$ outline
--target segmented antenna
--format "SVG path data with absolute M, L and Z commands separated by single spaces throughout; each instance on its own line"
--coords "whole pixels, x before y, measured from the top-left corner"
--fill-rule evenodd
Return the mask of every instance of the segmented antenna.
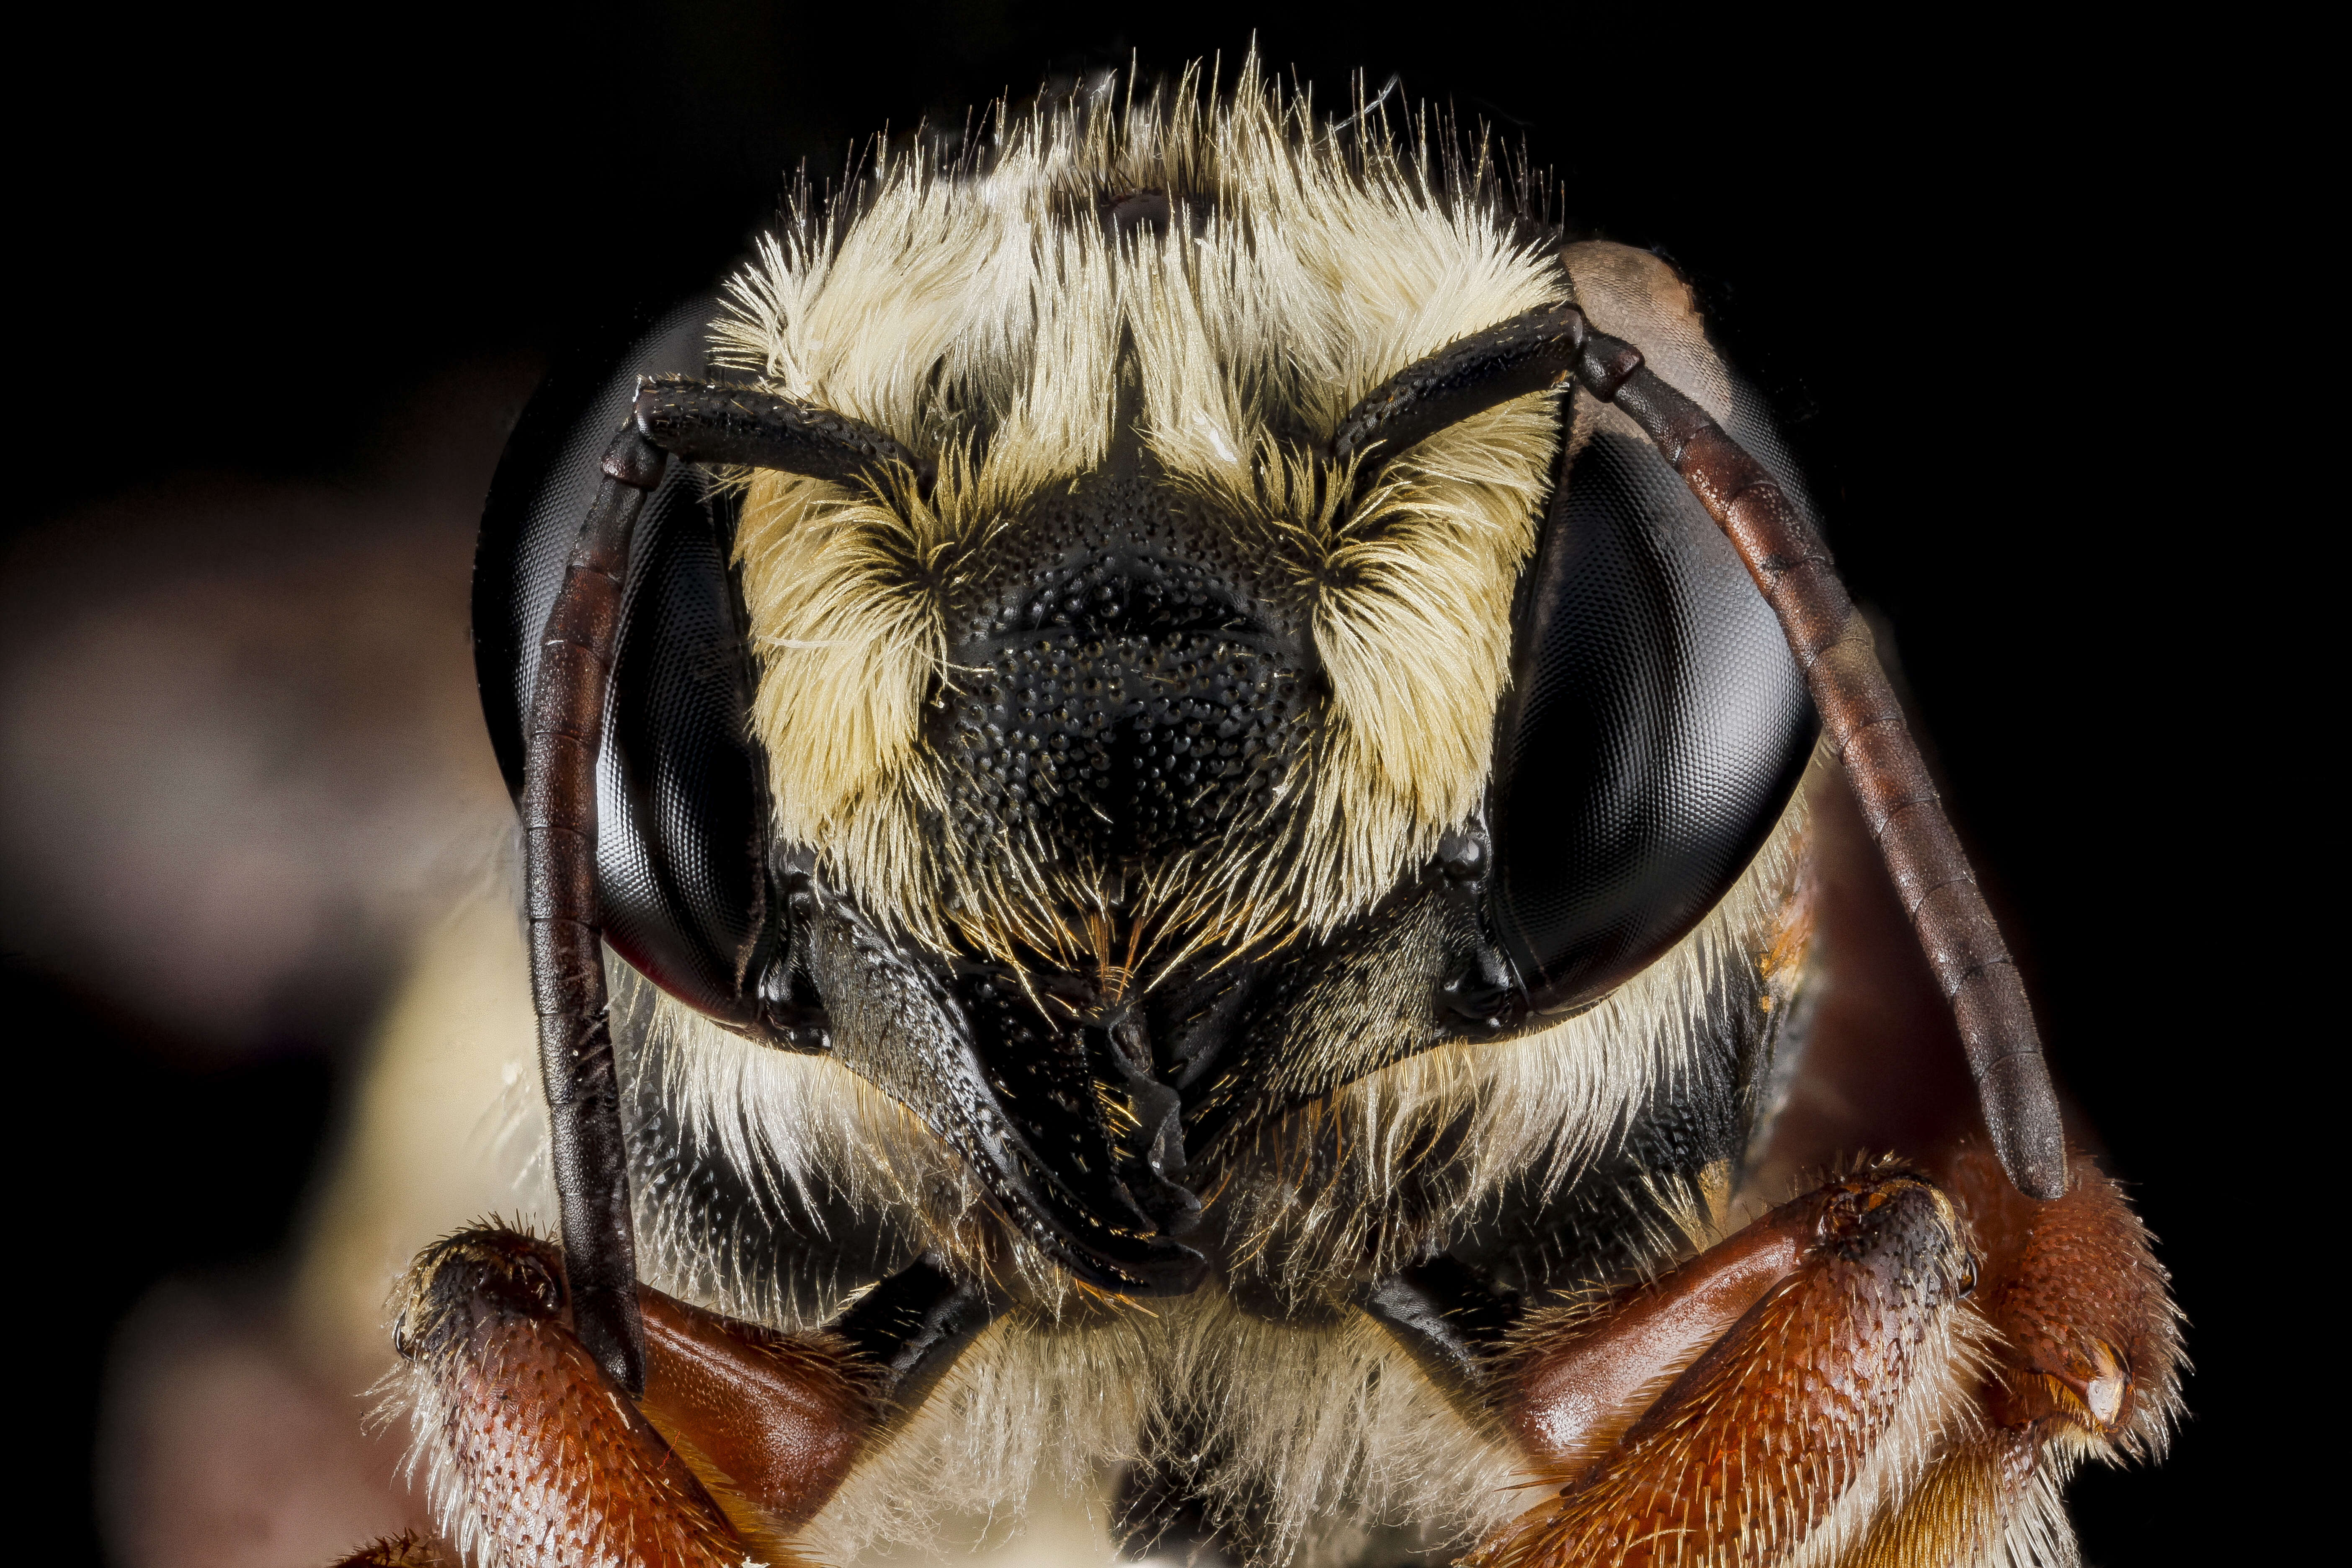
M 597 867 L 596 769 L 634 528 L 646 495 L 659 484 L 670 454 L 693 461 L 778 468 L 845 482 L 904 466 L 927 484 L 930 470 L 887 436 L 840 415 L 755 389 L 643 377 L 633 412 L 602 460 L 602 482 L 585 517 L 543 630 L 528 729 L 522 811 L 532 988 L 574 1331 L 608 1377 L 634 1396 L 643 1392 L 645 1360 L 620 1085 L 609 1021 Z
M 2063 1194 L 2067 1180 L 2061 1121 L 2036 1026 L 2018 971 L 1945 813 L 1863 621 L 1816 531 L 1769 474 L 1696 404 L 1647 368 L 1634 346 L 1595 331 L 1574 304 L 1544 305 L 1444 347 L 1382 382 L 1341 420 L 1326 452 L 1336 462 L 1363 455 L 1366 472 L 1439 429 L 1511 399 L 1570 381 L 1624 410 L 1650 438 L 1727 536 L 1780 623 L 1868 826 L 1958 1026 L 1990 1135 L 2007 1173 L 2022 1192 L 2043 1200 Z
M 2018 970 L 1948 817 L 1875 651 L 1872 637 L 1817 532 L 1779 484 L 1697 405 L 1648 369 L 1633 345 L 1586 328 L 1573 374 L 1580 384 L 1632 416 L 1726 533 L 1776 615 L 1807 679 L 1817 710 L 1958 1027 L 1993 1144 L 2011 1181 L 2028 1195 L 2046 1201 L 2066 1192 L 2067 1167 L 2059 1110 L 2038 1030 Z
M 603 479 L 582 527 L 542 633 L 527 739 L 522 813 L 531 982 L 569 1288 L 576 1333 L 603 1371 L 634 1396 L 643 1391 L 645 1366 L 619 1079 L 609 1023 L 596 871 L 597 809 L 595 775 L 632 535 L 646 493 L 659 484 L 667 458 L 631 424 L 623 427 L 602 461 Z

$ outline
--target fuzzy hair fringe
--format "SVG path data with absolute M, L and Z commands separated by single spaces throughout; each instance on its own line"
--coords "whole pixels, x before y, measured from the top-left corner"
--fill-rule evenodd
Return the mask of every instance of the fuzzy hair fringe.
M 859 418 L 940 459 L 934 490 L 856 491 L 785 474 L 751 474 L 737 547 L 761 674 L 754 720 L 770 758 L 778 828 L 788 840 L 824 847 L 829 872 L 898 928 L 944 942 L 948 918 L 985 951 L 1054 944 L 1071 908 L 1099 907 L 1097 889 L 1055 885 L 1069 868 L 1024 866 L 977 886 L 919 827 L 944 794 L 919 752 L 922 704 L 959 677 L 946 663 L 943 599 L 965 562 L 1019 506 L 1101 462 L 1125 374 L 1139 383 L 1141 433 L 1172 479 L 1213 498 L 1267 574 L 1301 595 L 1332 692 L 1326 743 L 1299 763 L 1281 793 L 1292 814 L 1280 887 L 1236 887 L 1265 857 L 1192 868 L 1160 890 L 1180 904 L 1161 922 L 1328 931 L 1370 905 L 1475 808 L 1486 781 L 1491 715 L 1508 673 L 1510 585 L 1530 550 L 1559 440 L 1549 394 L 1517 399 L 1423 443 L 1369 495 L 1342 506 L 1350 480 L 1295 439 L 1324 440 L 1351 405 L 1389 374 L 1457 339 L 1568 294 L 1553 258 L 1498 199 L 1451 199 L 1455 186 L 1492 192 L 1492 169 L 1462 170 L 1422 139 L 1401 153 L 1385 133 L 1342 136 L 1262 76 L 1253 57 L 1228 97 L 1194 72 L 1149 96 L 1102 94 L 996 119 L 984 153 L 944 168 L 919 153 L 880 157 L 866 179 L 824 209 L 796 212 L 730 288 L 733 312 L 717 327 L 717 359 L 779 391 Z M 1102 205 L 1138 190 L 1167 192 L 1176 212 L 1165 232 L 1108 233 Z M 976 449 L 974 410 L 991 434 Z

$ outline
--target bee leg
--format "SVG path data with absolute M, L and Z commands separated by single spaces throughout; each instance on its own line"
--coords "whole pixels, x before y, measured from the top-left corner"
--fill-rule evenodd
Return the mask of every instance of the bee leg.
M 2003 1182 L 1990 1153 L 1972 1146 L 1953 1162 L 1948 1182 L 1985 1251 L 1981 1310 L 2003 1338 L 2000 1372 L 1989 1391 L 1988 1413 L 1999 1426 L 2152 1458 L 2178 1412 L 2180 1352 L 2179 1315 L 2169 1298 L 2168 1272 L 2154 1259 L 2150 1236 L 2117 1190 L 2082 1152 L 2074 1154 L 2071 1190 L 2058 1200 L 2035 1205 Z
M 1958 1305 L 1972 1279 L 1965 1222 L 1948 1195 L 1918 1174 L 1890 1168 L 1829 1183 L 1654 1280 L 1596 1302 L 1532 1313 L 1496 1367 L 1495 1406 L 1551 1493 L 1483 1544 L 1473 1561 L 1495 1568 L 1558 1564 L 1779 1563 L 1824 1524 L 1870 1520 L 1906 1491 L 1948 1420 L 1963 1410 L 1978 1330 Z
M 740 1496 L 774 1525 L 789 1528 L 806 1521 L 827 1501 L 877 1427 L 915 1408 L 993 1313 L 979 1288 L 956 1280 L 926 1257 L 867 1291 L 824 1332 L 788 1334 L 723 1317 L 640 1286 L 649 1352 L 644 1413 L 724 1501 Z
M 581 1342 L 571 1321 L 562 1251 L 551 1243 L 511 1232 L 482 1229 L 448 1238 L 421 1255 L 404 1283 L 394 1343 L 408 1367 L 419 1442 L 447 1540 L 493 1543 L 508 1563 L 646 1563 L 678 1568 L 735 1568 L 749 1557 L 779 1566 L 800 1562 L 780 1537 L 823 1507 L 879 1425 L 917 1402 L 991 1315 L 984 1299 L 925 1259 L 869 1291 L 828 1331 L 791 1335 L 729 1319 L 638 1287 L 646 1350 L 645 1395 L 634 1402 Z M 415 1543 L 382 1542 L 349 1561 L 355 1564 L 400 1563 Z
M 2064 1560 L 2072 1552 L 2060 1491 L 2074 1468 L 2087 1458 L 2112 1463 L 2160 1458 L 2180 1410 L 2180 1321 L 2147 1231 L 2116 1188 L 2082 1152 L 2074 1153 L 2068 1192 L 2043 1204 L 2018 1194 L 1990 1152 L 1972 1141 L 1937 1163 L 1939 1175 L 1970 1225 L 1980 1257 L 1978 1289 L 1968 1304 L 1998 1331 L 1972 1392 L 1980 1420 L 1962 1428 L 1904 1503 L 1877 1521 L 1856 1563 L 1896 1564 L 1968 1560 L 2007 1540 L 2012 1559 Z
M 421 1254 L 404 1282 L 394 1342 L 408 1368 L 421 1459 L 426 1464 L 443 1536 L 462 1547 L 535 1568 L 587 1563 L 678 1564 L 680 1568 L 735 1568 L 750 1546 L 702 1481 L 619 1388 L 574 1332 L 560 1250 L 551 1243 L 510 1232 L 483 1230 L 451 1237 Z
M 2065 1194 L 2044 1205 L 2031 1201 L 2002 1178 L 1974 1115 L 1958 1052 L 1937 1047 L 1952 1027 L 1934 975 L 1911 952 L 1897 903 L 1848 790 L 1816 794 L 1816 974 L 1819 1000 L 1790 1100 L 1762 1137 L 1749 1183 L 1769 1190 L 1854 1146 L 1895 1146 L 1942 1186 L 1968 1223 L 1979 1258 L 1978 1286 L 1965 1308 L 1992 1331 L 1969 1402 L 1976 1414 L 1953 1425 L 1950 1439 L 1906 1502 L 1881 1517 L 1855 1563 L 1898 1564 L 1971 1561 L 2005 1539 L 2011 1560 L 2063 1563 L 2074 1557 L 2060 1491 L 2072 1470 L 2086 1458 L 2108 1463 L 2158 1458 L 2179 1410 L 2180 1328 L 2150 1238 L 2116 1188 L 2080 1152 L 2071 1154 Z M 1927 1048 L 1887 1050 L 1887 1040 L 1922 1040 Z

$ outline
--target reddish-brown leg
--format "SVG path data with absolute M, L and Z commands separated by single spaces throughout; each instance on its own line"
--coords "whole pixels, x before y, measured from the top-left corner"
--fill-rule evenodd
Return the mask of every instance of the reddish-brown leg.
M 1520 1339 L 1507 1416 L 1554 1491 L 1483 1547 L 1475 1561 L 1490 1567 L 1777 1563 L 1841 1510 L 1866 1510 L 1909 1479 L 1906 1472 L 1955 1401 L 1969 1347 L 1958 1302 L 1970 1278 L 1970 1258 L 1958 1211 L 1934 1185 L 1907 1172 L 1885 1171 L 1843 1179 L 1781 1208 L 1660 1279 L 1586 1310 L 1538 1319 Z
M 1568 1483 L 1608 1452 L 1670 1381 L 1722 1338 L 1770 1290 L 1801 1266 L 1813 1243 L 1822 1204 L 1810 1201 L 1790 1205 L 1654 1281 L 1601 1300 L 1539 1315 L 1521 1330 L 1504 1379 L 1506 1421 L 1556 1482 Z
M 2154 1258 L 2150 1238 L 2116 1188 L 2084 1153 L 2074 1155 L 2071 1190 L 2059 1200 L 2037 1205 L 2003 1181 L 1998 1164 L 1982 1147 L 1968 1146 L 1949 1160 L 1944 1178 L 1971 1225 L 1984 1257 L 1981 1311 L 2003 1337 L 1998 1373 L 1986 1386 L 1985 1408 L 1995 1426 L 2071 1447 L 2112 1445 L 2133 1458 L 2156 1458 L 2179 1411 L 2179 1331 L 2166 1272 Z
M 1980 1259 L 1980 1285 L 1967 1305 L 1990 1326 L 1985 1373 L 1975 1380 L 1976 1426 L 1953 1437 L 1907 1503 L 1885 1516 L 1850 1563 L 1882 1568 L 1961 1561 L 2004 1536 L 2020 1560 L 2065 1563 L 2074 1556 L 2058 1489 L 2080 1458 L 2157 1458 L 2179 1406 L 2180 1328 L 2148 1237 L 2115 1186 L 2077 1150 L 2066 1195 L 2042 1205 L 2018 1194 L 1989 1154 L 1945 1002 L 1911 936 L 1849 792 L 1832 772 L 1813 786 L 1815 857 L 1810 893 L 1817 940 L 1807 983 L 1817 1001 L 1795 1090 L 1759 1152 L 1750 1179 L 1769 1189 L 1855 1149 L 1895 1149 L 1943 1186 L 1965 1217 Z
M 732 1516 L 747 1506 L 771 1529 L 798 1526 L 814 1514 L 840 1484 L 870 1431 L 875 1412 L 869 1381 L 854 1372 L 845 1344 L 826 1335 L 790 1335 L 738 1322 L 639 1287 L 648 1352 L 646 1389 L 640 1408 Z
M 870 1426 L 874 1407 L 845 1348 L 821 1336 L 788 1337 L 731 1322 L 644 1290 L 648 1385 L 641 1406 L 618 1391 L 570 1327 L 559 1248 L 511 1232 L 480 1231 L 452 1237 L 423 1254 L 409 1274 L 395 1341 L 413 1372 L 419 1440 L 453 1545 L 494 1542 L 507 1563 L 549 1568 L 738 1568 L 748 1557 L 780 1566 L 798 1562 L 776 1537 L 814 1511 L 838 1483 Z
M 2147 1232 L 2111 1182 L 2080 1152 L 2073 1157 L 2069 1192 L 2041 1205 L 2018 1194 L 1983 1146 L 1967 1142 L 1940 1161 L 1940 1174 L 1969 1225 L 1980 1256 L 1980 1286 L 1970 1306 L 1998 1332 L 1970 1394 L 1980 1420 L 1954 1437 L 1906 1504 L 1881 1519 L 1852 1562 L 1855 1568 L 1886 1568 L 1969 1560 L 2006 1538 L 2021 1560 L 2063 1561 L 2072 1553 L 2059 1489 L 2083 1458 L 2158 1459 L 2180 1411 L 2179 1319 Z
M 1843 784 L 1832 773 L 1814 780 L 1816 859 L 1808 898 L 1819 943 L 1810 973 L 1813 1020 L 1791 1096 L 1750 1163 L 1750 1186 L 1783 1190 L 1850 1151 L 1895 1149 L 1918 1175 L 1841 1184 L 1785 1206 L 1648 1286 L 1531 1320 L 1502 1379 L 1508 1419 L 1551 1491 L 1476 1554 L 1485 1564 L 1769 1563 L 1817 1568 L 1937 1568 L 1984 1559 L 2067 1563 L 2074 1555 L 2059 1488 L 2081 1458 L 2156 1457 L 2179 1407 L 2179 1324 L 2147 1237 L 2113 1184 L 2078 1152 L 2063 1196 L 2039 1204 L 2016 1191 L 1989 1152 L 1952 1022 Z M 1855 1213 L 1856 1190 L 1884 1197 Z

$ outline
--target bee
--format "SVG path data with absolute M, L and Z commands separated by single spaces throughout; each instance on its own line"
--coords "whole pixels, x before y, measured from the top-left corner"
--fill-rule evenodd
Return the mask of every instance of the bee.
M 1716 349 L 1687 284 L 1654 255 L 1562 233 L 1538 183 L 1426 116 L 1320 118 L 1248 60 L 1229 92 L 1195 68 L 1154 89 L 1122 79 L 994 115 L 960 146 L 887 153 L 824 201 L 804 188 L 724 291 L 678 309 L 594 383 L 541 395 L 502 462 L 483 529 L 475 616 L 485 711 L 523 824 L 525 897 L 560 1235 L 486 1226 L 430 1247 L 398 1288 L 395 1344 L 445 1541 L 380 1542 L 352 1563 L 786 1564 L 924 1547 L 957 1519 L 1079 1495 L 1125 1555 L 1234 1563 L 1924 1564 L 2073 1561 L 2062 1487 L 2080 1461 L 2159 1458 L 2179 1409 L 2178 1320 L 2146 1231 L 2063 1128 L 2027 999 L 1764 403 Z M 1917 937 L 1968 1075 L 1911 1066 L 1850 1004 L 1832 939 L 1857 907 L 1893 900 Z

